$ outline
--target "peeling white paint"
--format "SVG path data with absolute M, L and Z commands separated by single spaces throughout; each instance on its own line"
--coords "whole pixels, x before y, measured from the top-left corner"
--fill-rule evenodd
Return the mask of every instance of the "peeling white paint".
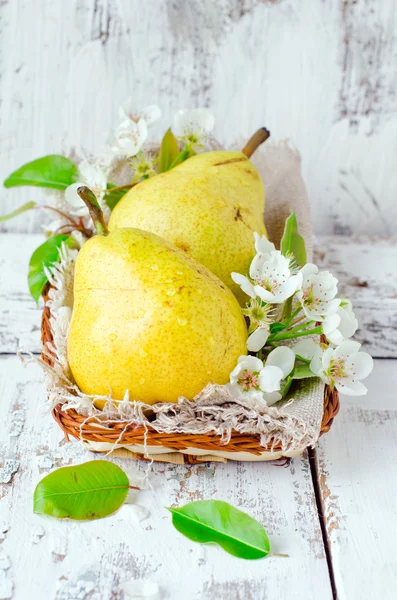
M 54 3 L 43 12 L 37 0 L 20 5 L 16 2 L 2 2 L 0 28 L 0 70 L 2 81 L 0 96 L 1 180 L 21 164 L 48 153 L 74 150 L 96 153 L 101 151 L 116 123 L 118 103 L 133 93 L 137 106 L 158 102 L 165 116 L 155 133 L 156 137 L 170 125 L 174 113 L 181 107 L 211 106 L 216 114 L 218 139 L 227 144 L 250 135 L 258 126 L 267 125 L 275 139 L 290 138 L 302 153 L 304 173 L 313 205 L 314 230 L 320 233 L 392 233 L 397 214 L 395 191 L 397 184 L 397 98 L 396 94 L 397 18 L 396 1 L 337 2 L 308 0 L 297 7 L 295 0 L 184 0 L 145 2 L 138 0 L 77 0 Z M 9 231 L 38 231 L 42 217 L 35 211 L 5 224 Z M 27 201 L 25 189 L 1 190 L 1 212 L 7 212 Z M 29 33 L 39 11 L 40 34 L 32 37 Z M 31 189 L 29 199 L 43 201 L 43 191 Z

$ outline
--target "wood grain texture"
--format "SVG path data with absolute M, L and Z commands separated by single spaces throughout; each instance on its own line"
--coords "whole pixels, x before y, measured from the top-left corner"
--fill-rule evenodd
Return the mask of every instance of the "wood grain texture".
M 352 299 L 360 324 L 360 328 L 356 335 L 356 339 L 363 342 L 364 348 L 375 357 L 391 358 L 397 356 L 397 279 L 395 267 L 397 263 L 397 239 L 385 239 L 364 237 L 348 238 L 341 236 L 318 236 L 315 240 L 315 261 L 320 268 L 329 269 L 339 280 L 339 293 Z M 17 234 L 0 234 L 0 353 L 16 352 L 21 347 L 36 353 L 40 352 L 40 314 L 28 292 L 26 277 L 30 255 L 43 240 L 40 234 L 26 234 L 22 237 Z
M 61 600 L 120 600 L 124 597 L 120 584 L 127 580 L 141 578 L 159 583 L 163 597 L 175 600 L 256 600 L 305 598 L 331 600 L 330 584 L 307 458 L 294 459 L 288 468 L 251 464 L 216 464 L 195 466 L 155 465 L 149 469 L 148 485 L 153 487 L 136 495 L 135 502 L 149 510 L 146 520 L 136 522 L 132 505 L 124 505 L 117 514 L 99 521 L 75 523 L 36 516 L 32 511 L 32 494 L 37 480 L 56 467 L 94 459 L 78 442 L 65 443 L 61 432 L 44 407 L 45 397 L 41 371 L 34 365 L 24 369 L 16 357 L 1 357 L 0 362 L 0 418 L 1 462 L 10 475 L 6 477 L 0 472 L 0 533 L 3 539 L 0 549 L 0 597 L 20 600 L 46 598 Z M 289 558 L 273 557 L 258 561 L 239 560 L 225 553 L 218 547 L 195 544 L 174 530 L 166 506 L 179 506 L 198 499 L 221 499 L 229 501 L 261 521 L 267 529 L 275 552 L 289 553 Z M 136 464 L 127 459 L 113 459 L 133 477 L 137 470 L 142 476 L 149 467 L 143 463 Z
M 51 152 L 99 153 L 116 123 L 118 104 L 127 96 L 133 94 L 139 107 L 157 101 L 165 115 L 155 137 L 165 130 L 178 107 L 212 106 L 217 119 L 216 135 L 227 145 L 250 135 L 258 126 L 267 125 L 275 139 L 290 138 L 302 152 L 304 173 L 313 207 L 314 231 L 328 234 L 375 233 L 391 236 L 397 212 L 395 196 L 397 181 L 397 98 L 396 94 L 397 8 L 394 0 L 353 1 L 309 0 L 298 5 L 292 0 L 183 0 L 142 2 L 138 0 L 32 0 L 28 2 L 3 1 L 0 6 L 0 133 L 1 145 L 0 180 L 26 161 Z M 4 213 L 31 199 L 43 200 L 43 191 L 24 189 L 0 191 L 0 210 Z M 39 216 L 30 214 L 4 225 L 11 231 L 38 231 Z
M 340 600 L 355 598 L 366 600 L 377 598 L 394 599 L 397 582 L 397 574 L 394 545 L 397 533 L 396 515 L 397 507 L 396 491 L 397 481 L 395 463 L 397 459 L 397 414 L 395 401 L 397 381 L 396 360 L 378 360 L 368 382 L 369 394 L 365 397 L 357 399 L 346 397 L 341 397 L 341 411 L 330 434 L 320 439 L 318 450 L 319 471 L 323 505 L 337 589 Z
M 363 343 L 363 349 L 371 353 L 373 357 L 388 358 L 397 358 L 397 274 L 396 270 L 397 258 L 397 238 L 384 239 L 375 237 L 354 237 L 350 238 L 332 236 L 334 237 L 319 237 L 315 242 L 315 252 L 314 261 L 320 268 L 329 269 L 339 280 L 338 290 L 340 295 L 347 297 L 352 301 L 358 318 L 360 327 L 354 338 Z

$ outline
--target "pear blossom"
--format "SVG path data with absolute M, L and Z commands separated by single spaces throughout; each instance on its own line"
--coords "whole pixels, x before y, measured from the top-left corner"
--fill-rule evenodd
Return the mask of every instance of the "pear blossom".
M 146 122 L 143 118 L 136 121 L 126 117 L 119 125 L 115 133 L 115 145 L 112 149 L 114 153 L 119 156 L 130 157 L 135 156 L 141 149 L 148 136 L 148 127 Z
M 326 336 L 328 341 L 336 345 L 341 344 L 344 340 L 353 336 L 358 327 L 358 322 L 352 308 L 352 303 L 348 300 L 343 300 L 338 308 L 336 313 L 331 315 L 326 316 L 322 324 L 323 331 Z
M 191 110 L 179 110 L 175 115 L 172 129 L 176 137 L 195 150 L 202 148 L 208 139 L 214 127 L 215 121 L 213 113 L 208 109 L 202 108 Z
M 335 297 L 337 293 L 337 279 L 328 271 L 319 271 L 316 265 L 309 263 L 302 267 L 300 273 L 302 277 L 302 286 L 297 295 L 306 316 L 311 320 L 322 321 L 326 315 L 334 314 L 337 310 L 341 301 Z
M 133 168 L 135 172 L 133 182 L 137 181 L 140 179 L 146 179 L 156 174 L 155 168 L 156 160 L 150 153 L 146 152 L 140 152 L 137 156 L 133 157 L 130 163 Z
M 255 237 L 256 245 L 266 250 L 265 252 L 258 252 L 254 258 L 250 266 L 249 277 L 236 273 L 231 274 L 233 281 L 239 285 L 244 292 L 252 298 L 258 297 L 265 302 L 273 304 L 280 304 L 295 293 L 302 283 L 302 278 L 301 273 L 293 275 L 291 270 L 290 259 L 282 255 L 281 251 L 271 249 L 272 244 L 266 246 L 263 238 Z
M 285 346 L 279 347 L 269 353 L 265 365 L 259 358 L 251 356 L 241 356 L 238 360 L 238 364 L 232 372 L 230 376 L 230 382 L 227 387 L 231 394 L 235 397 L 245 396 L 248 398 L 266 402 L 269 407 L 283 397 L 280 392 L 281 386 L 281 381 L 287 377 L 294 367 L 295 356 L 291 349 Z
M 367 393 L 367 387 L 360 381 L 369 375 L 373 367 L 373 360 L 371 356 L 364 352 L 359 352 L 361 344 L 351 340 L 345 340 L 340 345 L 335 348 L 330 347 L 322 353 L 316 353 L 311 360 L 310 367 L 313 372 L 321 378 L 323 382 L 335 387 L 340 392 L 344 394 L 354 396 L 363 395 Z
M 119 114 L 121 121 L 128 119 L 136 123 L 137 123 L 141 120 L 145 121 L 147 127 L 150 127 L 160 119 L 161 115 L 161 109 L 156 105 L 150 105 L 143 109 L 136 109 L 133 97 L 129 95 L 122 103 L 119 108 Z
M 260 350 L 265 344 L 270 333 L 270 325 L 272 321 L 271 314 L 272 306 L 268 304 L 263 303 L 260 299 L 256 298 L 251 300 L 242 311 L 243 315 L 247 316 L 250 320 L 249 333 L 250 334 L 247 341 L 247 347 L 249 351 L 256 352 Z
M 65 200 L 68 206 L 69 212 L 74 215 L 82 215 L 86 214 L 87 210 L 82 200 L 77 193 L 77 189 L 82 186 L 88 186 L 93 192 L 100 203 L 107 188 L 107 176 L 105 168 L 104 168 L 97 163 L 91 163 L 87 160 L 83 160 L 79 165 L 79 181 L 68 186 L 65 191 Z

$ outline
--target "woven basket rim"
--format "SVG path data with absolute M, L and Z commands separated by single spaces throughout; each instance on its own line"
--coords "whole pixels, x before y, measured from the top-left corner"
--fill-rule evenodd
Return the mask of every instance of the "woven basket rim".
M 215 452 L 230 453 L 241 452 L 256 455 L 260 455 L 265 452 L 283 452 L 280 443 L 270 443 L 266 446 L 261 445 L 258 435 L 242 434 L 233 430 L 229 443 L 225 444 L 219 435 L 213 434 L 160 433 L 150 426 L 136 425 L 126 422 L 106 423 L 106 427 L 99 424 L 96 416 L 88 418 L 78 413 L 73 409 L 63 412 L 62 405 L 58 404 L 53 410 L 53 417 L 64 432 L 67 439 L 71 437 L 87 442 L 116 444 L 123 445 L 155 446 L 164 448 L 171 452 L 182 452 L 188 448 L 194 448 L 207 453 Z M 323 416 L 320 431 L 320 436 L 329 431 L 340 407 L 338 391 L 326 385 L 324 391 L 324 403 Z M 46 303 L 50 286 L 45 287 L 43 296 L 45 303 L 42 315 L 41 331 L 42 347 L 47 348 L 47 344 L 54 342 L 50 322 L 50 310 Z M 42 360 L 52 366 L 53 362 L 47 353 L 42 353 Z M 193 457 L 187 457 L 189 462 L 196 462 L 189 459 Z

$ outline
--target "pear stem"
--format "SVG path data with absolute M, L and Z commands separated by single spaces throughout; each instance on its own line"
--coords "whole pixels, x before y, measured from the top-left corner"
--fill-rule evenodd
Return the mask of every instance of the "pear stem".
M 94 193 L 86 186 L 81 186 L 77 188 L 77 193 L 86 205 L 89 211 L 90 215 L 95 227 L 97 234 L 102 235 L 107 235 L 109 232 L 107 228 L 106 224 L 104 220 L 104 216 L 101 208 Z
M 260 128 L 262 129 L 257 130 L 249 140 L 241 152 L 244 154 L 249 158 L 250 158 L 257 148 L 263 143 L 270 137 L 270 132 L 264 127 Z

